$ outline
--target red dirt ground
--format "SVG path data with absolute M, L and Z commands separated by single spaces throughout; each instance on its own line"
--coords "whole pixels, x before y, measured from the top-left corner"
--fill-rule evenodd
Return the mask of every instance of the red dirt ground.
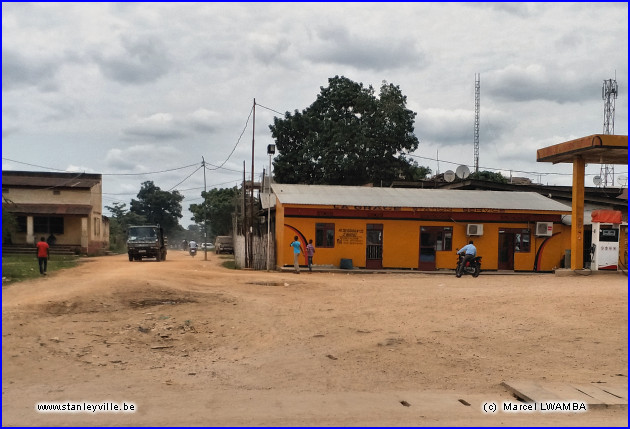
M 563 277 L 546 274 L 518 275 L 482 275 L 476 279 L 443 274 L 397 273 L 392 274 L 288 273 L 225 270 L 219 263 L 224 260 L 211 253 L 207 262 L 200 253 L 194 260 L 182 251 L 171 251 L 166 262 L 128 262 L 126 255 L 86 259 L 79 267 L 31 281 L 2 287 L 3 426 L 87 425 L 92 426 L 256 425 L 343 426 L 372 425 L 405 426 L 627 426 L 627 409 L 592 409 L 583 413 L 483 413 L 483 403 L 517 401 L 500 383 L 507 380 L 520 379 L 541 382 L 602 383 L 627 386 L 628 348 L 627 278 L 623 275 Z M 38 413 L 35 408 L 39 402 L 134 403 L 136 413 Z

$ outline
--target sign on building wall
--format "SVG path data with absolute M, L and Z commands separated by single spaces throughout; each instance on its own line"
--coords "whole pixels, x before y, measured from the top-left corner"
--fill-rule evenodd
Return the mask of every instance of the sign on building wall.
M 346 228 L 339 228 L 337 238 L 337 244 L 350 245 L 362 245 L 365 243 L 364 236 L 364 229 Z

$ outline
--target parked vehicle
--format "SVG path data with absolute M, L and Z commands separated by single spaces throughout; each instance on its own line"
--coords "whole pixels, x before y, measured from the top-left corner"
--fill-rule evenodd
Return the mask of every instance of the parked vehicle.
M 215 242 L 215 254 L 226 253 L 234 253 L 233 240 L 232 236 L 217 236 Z
M 214 249 L 214 247 L 215 247 L 213 243 L 201 243 L 201 249 L 206 249 L 210 250 L 210 251 Z
M 456 277 L 459 278 L 464 274 L 470 274 L 474 277 L 478 277 L 480 273 L 481 267 L 481 261 L 482 257 L 478 256 L 466 262 L 465 266 L 463 265 L 464 255 L 458 255 L 458 260 L 456 270 Z
M 144 258 L 156 258 L 157 261 L 163 261 L 166 259 L 168 243 L 163 230 L 159 225 L 143 225 L 139 226 L 130 226 L 127 231 L 127 245 L 129 261 L 140 261 Z

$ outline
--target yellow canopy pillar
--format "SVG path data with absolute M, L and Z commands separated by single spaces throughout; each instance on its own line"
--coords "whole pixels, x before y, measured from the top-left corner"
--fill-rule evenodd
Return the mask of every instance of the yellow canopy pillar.
M 599 164 L 614 164 L 627 165 L 628 153 L 627 135 L 606 135 L 596 134 L 542 148 L 537 151 L 537 162 L 568 163 L 573 163 L 572 215 L 571 234 L 571 270 L 583 270 L 584 258 L 584 196 L 585 192 L 584 185 L 585 167 L 586 163 Z
M 576 156 L 573 162 L 572 207 L 571 249 L 571 269 L 576 270 L 583 269 L 584 260 L 583 256 L 584 232 L 584 191 L 585 161 L 581 156 Z

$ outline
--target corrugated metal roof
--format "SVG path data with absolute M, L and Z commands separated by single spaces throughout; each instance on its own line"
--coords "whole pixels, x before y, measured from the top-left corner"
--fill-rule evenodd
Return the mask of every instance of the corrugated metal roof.
M 481 191 L 467 190 L 417 189 L 314 185 L 272 184 L 272 189 L 282 204 L 309 205 L 339 205 L 379 207 L 424 208 L 465 208 L 546 211 L 560 211 L 571 212 L 571 207 L 553 200 L 534 192 Z
M 79 173 L 58 173 L 24 172 L 2 171 L 2 186 L 8 186 L 38 188 L 91 188 L 100 183 L 101 179 L 100 175 Z

